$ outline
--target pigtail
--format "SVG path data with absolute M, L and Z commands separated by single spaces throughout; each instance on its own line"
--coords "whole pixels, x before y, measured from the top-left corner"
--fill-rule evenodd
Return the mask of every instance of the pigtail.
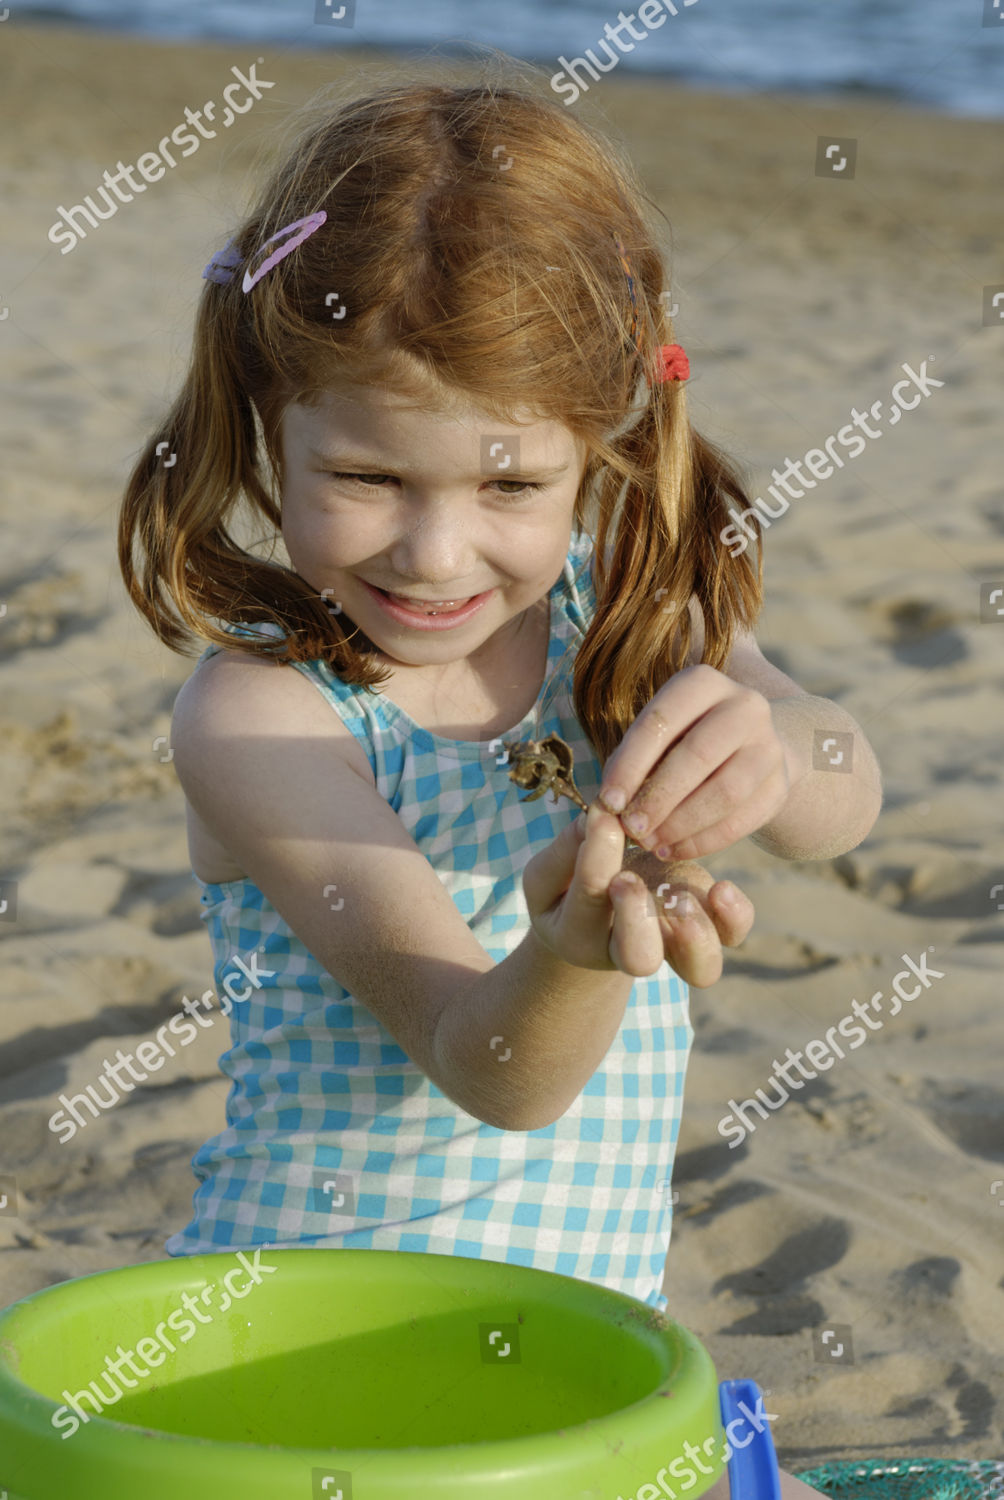
M 118 523 L 118 562 L 130 598 L 164 644 L 183 655 L 196 655 L 198 638 L 225 647 L 234 645 L 234 635 L 214 622 L 272 621 L 280 626 L 285 639 L 263 634 L 254 641 L 254 652 L 281 660 L 323 658 L 347 681 L 376 684 L 389 675 L 349 644 L 356 627 L 347 619 L 343 628 L 338 604 L 320 596 L 292 569 L 254 556 L 240 548 L 228 529 L 236 509 L 244 497 L 277 534 L 282 514 L 271 487 L 263 483 L 262 470 L 277 471 L 277 455 L 259 429 L 254 392 L 267 392 L 271 383 L 250 325 L 251 312 L 238 271 L 231 284 L 206 284 L 198 310 L 190 369 L 176 400 L 145 446 L 127 482 Z
M 687 416 L 685 387 L 677 381 L 655 386 L 636 426 L 612 448 L 611 461 L 601 473 L 595 562 L 597 610 L 578 653 L 573 680 L 575 709 L 602 764 L 658 689 L 687 663 L 693 637 L 688 601 L 695 595 L 706 623 L 701 661 L 722 669 L 740 628 L 751 629 L 762 607 L 762 537 L 758 528 L 756 567 L 745 551 L 734 557 L 719 538 L 730 520 L 728 500 L 748 504 L 742 482 L 723 452 L 693 429 Z M 617 523 L 611 551 L 607 538 L 616 514 Z M 624 489 L 621 505 L 616 505 L 617 491 Z

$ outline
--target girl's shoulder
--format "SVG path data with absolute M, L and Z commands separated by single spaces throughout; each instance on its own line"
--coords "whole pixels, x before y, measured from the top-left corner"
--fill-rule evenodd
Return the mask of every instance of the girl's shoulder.
M 274 669 L 284 664 L 250 651 L 235 643 L 225 647 L 213 645 L 202 652 L 188 678 L 183 682 L 175 700 L 175 713 L 182 709 L 206 722 L 237 695 L 248 701 L 264 702 L 272 683 L 296 674 L 277 673 Z
M 230 732 L 236 722 L 246 734 L 249 726 L 266 726 L 279 718 L 286 729 L 293 729 L 313 739 L 324 739 L 366 782 L 375 783 L 372 769 L 356 738 L 322 692 L 312 674 L 301 664 L 288 663 L 250 652 L 236 644 L 205 653 L 176 696 L 172 721 L 172 745 L 194 724 L 200 733 Z

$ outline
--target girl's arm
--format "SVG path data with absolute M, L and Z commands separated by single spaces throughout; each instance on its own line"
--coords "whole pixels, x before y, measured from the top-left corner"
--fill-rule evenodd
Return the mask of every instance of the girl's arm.
M 182 688 L 175 703 L 171 735 L 175 770 L 192 807 L 328 973 L 378 1018 L 407 1054 L 445 1095 L 474 1117 L 502 1129 L 527 1129 L 552 1120 L 596 1070 L 620 1023 L 634 980 L 624 972 L 597 972 L 557 963 L 529 935 L 515 951 L 497 965 L 473 935 L 436 872 L 377 788 L 349 766 L 332 731 L 330 708 L 301 674 L 287 667 L 221 653 L 207 660 Z M 699 986 L 713 983 L 721 971 L 721 942 L 741 942 L 752 921 L 752 905 L 740 897 L 736 915 L 712 918 L 704 905 L 673 933 L 671 963 L 682 978 Z M 505 1068 L 498 1065 L 502 1046 L 513 1050 Z
M 737 639 L 722 671 L 733 681 L 754 689 L 768 700 L 777 738 L 783 742 L 790 786 L 783 809 L 749 836 L 754 843 L 781 859 L 830 859 L 857 847 L 871 830 L 882 807 L 882 776 L 874 753 L 855 718 L 827 697 L 814 697 L 766 659 L 751 631 L 744 631 Z M 695 631 L 697 657 L 704 647 L 704 629 Z
M 803 694 L 772 699 L 770 705 L 775 731 L 784 744 L 791 786 L 782 811 L 751 835 L 753 841 L 775 856 L 791 860 L 820 860 L 832 858 L 858 846 L 872 829 L 881 809 L 883 795 L 880 770 L 874 754 L 859 725 L 846 712 L 828 699 Z
M 691 649 L 684 668 L 668 680 L 651 701 L 659 715 L 643 712 L 605 765 L 600 800 L 605 806 L 610 787 L 620 785 L 627 795 L 627 815 L 635 810 L 647 813 L 651 830 L 641 838 L 652 850 L 669 843 L 675 859 L 698 859 L 735 841 L 738 834 L 723 838 L 725 813 L 768 852 L 785 859 L 829 859 L 858 846 L 873 827 L 882 806 L 881 776 L 876 758 L 859 725 L 835 703 L 806 693 L 796 682 L 765 659 L 752 632 L 740 633 L 722 669 L 701 665 L 705 638 L 701 609 L 691 599 Z M 779 772 L 771 774 L 770 808 L 751 824 L 748 806 L 736 815 L 742 800 L 732 779 L 733 808 L 722 803 L 721 791 L 729 785 L 727 749 L 715 760 L 715 744 L 699 726 L 717 712 L 725 734 L 736 738 L 734 709 L 736 688 L 746 688 L 759 699 L 755 717 L 750 717 L 744 750 L 756 748 L 764 764 L 764 749 L 771 743 Z M 672 821 L 675 808 L 698 788 L 691 771 L 695 760 L 706 767 L 705 782 L 717 774 L 717 829 L 714 825 L 715 799 L 693 802 L 689 814 Z M 765 704 L 769 707 L 771 732 L 764 736 L 761 715 Z M 675 747 L 685 739 L 692 754 L 677 756 L 672 773 Z M 762 787 L 745 793 L 747 802 L 765 798 Z M 699 802 L 704 820 L 694 823 Z M 787 787 L 779 779 L 783 768 Z
M 806 693 L 796 682 L 765 659 L 753 634 L 747 631 L 738 637 L 723 672 L 733 681 L 758 691 L 769 701 L 775 732 L 784 745 L 791 789 L 781 811 L 749 837 L 774 856 L 791 860 L 825 860 L 857 847 L 869 833 L 881 810 L 883 794 L 879 764 L 857 721 L 832 701 Z M 691 610 L 695 636 L 691 659 L 699 662 L 704 640 L 699 608 Z

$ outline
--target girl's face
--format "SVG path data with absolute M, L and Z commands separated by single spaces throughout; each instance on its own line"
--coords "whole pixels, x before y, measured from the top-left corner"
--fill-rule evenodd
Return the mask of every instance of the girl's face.
M 350 393 L 328 393 L 318 406 L 291 404 L 282 416 L 282 536 L 295 571 L 356 625 L 382 661 L 394 666 L 444 668 L 470 660 L 491 641 L 492 649 L 509 644 L 528 608 L 545 597 L 562 572 L 572 532 L 574 504 L 588 455 L 585 445 L 556 421 L 506 428 L 465 403 L 452 415 L 436 415 L 406 407 L 387 392 L 355 387 Z M 430 602 L 460 601 L 483 595 L 476 607 L 433 618 L 393 606 L 378 590 Z

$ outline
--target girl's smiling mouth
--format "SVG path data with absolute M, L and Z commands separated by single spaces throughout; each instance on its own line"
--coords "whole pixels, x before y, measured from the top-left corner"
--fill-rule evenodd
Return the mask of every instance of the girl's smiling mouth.
M 463 624 L 470 620 L 495 591 L 491 589 L 455 603 L 436 605 L 433 601 L 421 602 L 404 602 L 404 596 L 393 595 L 361 579 L 369 593 L 380 605 L 383 611 L 398 623 L 417 629 L 437 629 L 452 628 Z

